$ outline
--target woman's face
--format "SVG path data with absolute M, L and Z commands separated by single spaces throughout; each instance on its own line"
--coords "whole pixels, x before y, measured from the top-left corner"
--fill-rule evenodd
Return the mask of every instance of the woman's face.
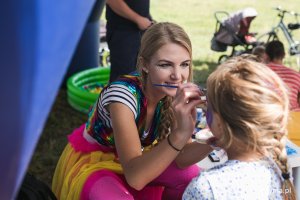
M 168 43 L 160 48 L 153 56 L 150 60 L 151 61 L 145 65 L 145 71 L 148 71 L 148 76 L 147 83 L 152 92 L 156 92 L 154 93 L 157 94 L 172 96 L 175 96 L 176 92 L 176 88 L 172 88 L 162 87 L 153 86 L 153 84 L 165 84 L 169 85 L 176 86 L 185 82 L 188 80 L 191 68 L 191 57 L 187 49 L 180 45 L 173 43 Z

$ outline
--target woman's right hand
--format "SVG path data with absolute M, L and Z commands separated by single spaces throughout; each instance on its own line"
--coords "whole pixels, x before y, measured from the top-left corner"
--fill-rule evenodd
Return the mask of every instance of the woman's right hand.
M 181 138 L 189 139 L 193 133 L 196 121 L 196 107 L 199 103 L 200 104 L 204 102 L 199 98 L 202 94 L 198 86 L 192 83 L 186 83 L 179 86 L 176 93 L 176 94 L 172 103 L 172 109 L 173 109 L 176 121 L 176 128 L 177 132 L 181 134 Z

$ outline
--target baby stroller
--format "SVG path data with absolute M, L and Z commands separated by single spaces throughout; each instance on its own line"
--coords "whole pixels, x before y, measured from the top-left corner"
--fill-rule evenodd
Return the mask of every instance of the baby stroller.
M 231 15 L 225 11 L 215 11 L 214 15 L 217 21 L 214 35 L 211 41 L 211 50 L 218 52 L 225 52 L 228 46 L 232 47 L 231 54 L 227 55 L 221 55 L 218 60 L 218 63 L 222 63 L 230 57 L 240 55 L 244 53 L 251 53 L 251 49 L 256 45 L 257 45 L 254 33 L 249 33 L 250 25 L 252 21 L 257 15 L 256 9 L 251 8 L 247 8 L 236 12 Z M 238 51 L 237 47 L 241 47 Z

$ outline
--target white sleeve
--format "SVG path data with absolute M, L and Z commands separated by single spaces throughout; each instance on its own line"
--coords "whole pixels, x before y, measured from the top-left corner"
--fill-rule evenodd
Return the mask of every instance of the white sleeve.
M 185 190 L 182 199 L 185 200 L 214 200 L 214 197 L 213 192 L 209 183 L 209 182 L 206 177 L 200 174 L 199 176 L 194 178 L 189 184 Z
M 137 100 L 136 98 L 130 89 L 124 85 L 120 85 L 112 85 L 107 88 L 106 89 L 101 95 L 101 107 L 104 108 L 109 104 L 113 102 L 119 102 L 124 104 L 128 106 L 133 113 L 135 118 L 137 117 Z

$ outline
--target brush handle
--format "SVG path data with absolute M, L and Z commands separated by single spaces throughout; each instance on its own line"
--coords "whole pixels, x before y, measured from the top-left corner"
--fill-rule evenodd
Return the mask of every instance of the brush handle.
M 162 87 L 173 88 L 178 88 L 178 86 L 165 84 L 154 84 L 152 85 Z M 198 86 L 201 91 L 206 92 L 207 89 L 205 88 L 201 88 L 203 87 Z
M 179 87 L 174 85 L 160 84 L 154 84 L 152 85 L 162 87 L 173 88 L 177 88 Z

